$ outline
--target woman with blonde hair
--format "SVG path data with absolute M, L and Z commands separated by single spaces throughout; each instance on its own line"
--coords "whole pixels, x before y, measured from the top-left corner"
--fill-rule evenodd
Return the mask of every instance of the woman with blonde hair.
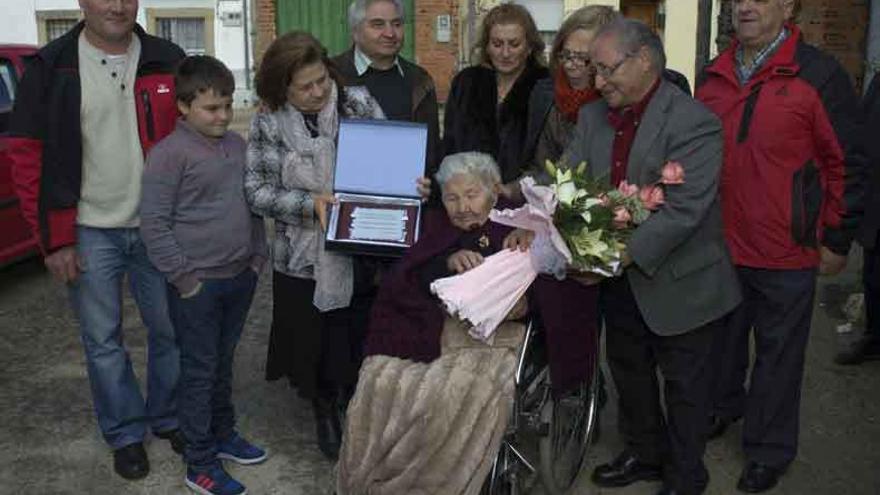
M 528 100 L 534 84 L 549 74 L 543 62 L 544 43 L 533 19 L 524 6 L 505 2 L 493 8 L 484 17 L 475 53 L 478 63 L 463 70 L 453 79 L 444 115 L 444 156 L 467 151 L 479 151 L 489 154 L 496 160 L 501 172 L 503 184 L 518 180 L 522 172 L 523 154 L 528 116 Z

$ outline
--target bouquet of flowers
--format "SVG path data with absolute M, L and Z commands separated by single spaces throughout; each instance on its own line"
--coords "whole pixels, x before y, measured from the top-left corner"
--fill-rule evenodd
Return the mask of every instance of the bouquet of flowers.
M 683 184 L 683 168 L 678 162 L 667 162 L 663 169 L 661 180 L 655 184 L 639 187 L 623 181 L 616 189 L 610 189 L 599 180 L 588 177 L 585 173 L 588 165 L 584 162 L 574 169 L 561 170 L 548 160 L 546 167 L 554 182 L 549 186 L 558 201 L 553 217 L 553 223 L 569 249 L 569 265 L 572 270 L 611 276 L 619 274 L 621 269 L 621 257 L 628 238 L 635 227 L 648 219 L 651 212 L 657 210 L 664 202 L 664 185 Z
M 622 271 L 622 256 L 628 238 L 634 229 L 665 203 L 664 186 L 684 184 L 684 170 L 679 162 L 670 161 L 663 165 L 659 182 L 641 187 L 623 182 L 616 188 L 608 188 L 602 181 L 588 177 L 586 162 L 575 168 L 563 170 L 550 162 L 545 165 L 553 181 L 549 186 L 537 185 L 531 177 L 522 178 L 520 185 L 527 204 L 514 210 L 492 211 L 489 218 L 495 222 L 533 231 L 535 235 L 527 257 L 521 256 L 508 259 L 509 254 L 498 253 L 487 258 L 483 264 L 464 274 L 435 281 L 430 288 L 443 302 L 449 312 L 469 321 L 473 326 L 471 335 L 486 341 L 500 322 L 538 273 L 551 274 L 562 280 L 569 271 L 589 272 L 605 276 L 619 275 Z M 484 287 L 497 287 L 492 295 L 483 291 Z M 482 290 L 469 290 L 475 286 Z

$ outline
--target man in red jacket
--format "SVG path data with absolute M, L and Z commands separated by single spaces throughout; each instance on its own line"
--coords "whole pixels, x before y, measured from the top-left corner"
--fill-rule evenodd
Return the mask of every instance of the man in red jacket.
M 736 38 L 732 46 L 709 65 L 699 79 L 695 96 L 719 116 L 724 126 L 725 152 L 720 189 L 725 235 L 743 292 L 744 302 L 730 318 L 726 331 L 716 343 L 717 380 L 709 436 L 719 436 L 729 423 L 744 415 L 743 444 L 747 462 L 737 486 L 743 492 L 758 493 L 772 488 L 797 454 L 800 394 L 817 274 L 834 274 L 843 269 L 860 218 L 865 157 L 861 149 L 858 100 L 848 75 L 835 59 L 803 41 L 798 27 L 786 21 L 794 17 L 795 0 L 734 0 L 732 12 Z M 747 394 L 744 387 L 749 355 L 748 341 L 753 327 L 757 354 Z
M 10 151 L 16 188 L 24 215 L 38 237 L 48 270 L 66 286 L 79 323 L 97 419 L 105 440 L 114 451 L 114 469 L 125 479 L 146 477 L 150 466 L 142 443 L 148 427 L 155 435 L 169 439 L 176 451 L 182 451 L 184 442 L 178 428 L 175 394 L 179 370 L 179 355 L 168 311 L 163 275 L 149 262 L 138 232 L 138 210 L 144 155 L 151 145 L 172 131 L 176 118 L 172 69 L 185 53 L 170 42 L 147 35 L 135 23 L 138 1 L 79 0 L 85 20 L 32 57 L 24 74 L 10 126 Z M 147 329 L 149 342 L 147 398 L 143 398 L 122 338 L 122 283 L 126 277 Z

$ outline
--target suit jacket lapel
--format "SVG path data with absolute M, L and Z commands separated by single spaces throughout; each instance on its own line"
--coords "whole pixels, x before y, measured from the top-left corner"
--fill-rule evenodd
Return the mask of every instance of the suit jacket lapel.
M 637 130 L 635 139 L 631 148 L 627 164 L 627 182 L 641 185 L 643 176 L 648 167 L 659 164 L 644 163 L 645 159 L 659 134 L 666 122 L 666 115 L 671 98 L 669 83 L 661 81 L 660 85 L 648 105 Z
M 592 141 L 592 146 L 589 165 L 592 177 L 596 179 L 600 179 L 604 182 L 610 184 L 610 174 L 612 155 L 612 149 L 615 134 L 613 128 L 606 121 L 600 125 L 596 126 L 594 139 Z M 603 113 L 603 118 L 607 109 Z

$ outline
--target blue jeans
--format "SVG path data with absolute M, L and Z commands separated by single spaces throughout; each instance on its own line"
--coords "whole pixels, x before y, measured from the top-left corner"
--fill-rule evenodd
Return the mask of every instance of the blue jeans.
M 179 416 L 181 429 L 187 442 L 184 459 L 193 471 L 206 470 L 216 462 L 217 443 L 230 437 L 234 433 L 235 413 L 231 398 L 233 358 L 256 287 L 257 274 L 249 267 L 233 278 L 202 280 L 202 286 L 198 293 L 188 298 L 181 298 L 176 288 L 168 284 L 169 299 L 181 353 L 180 405 Z
M 77 230 L 77 251 L 83 262 L 83 269 L 76 281 L 70 285 L 69 295 L 80 325 L 81 337 L 85 352 L 95 411 L 100 428 L 107 443 L 114 449 L 142 441 L 148 424 L 154 433 L 177 429 L 176 389 L 179 372 L 179 355 L 168 311 L 164 277 L 150 262 L 136 228 L 105 229 L 79 226 Z M 122 325 L 122 285 L 127 275 L 129 290 L 139 309 L 142 320 L 148 331 L 147 401 L 143 398 L 128 354 L 123 344 Z

